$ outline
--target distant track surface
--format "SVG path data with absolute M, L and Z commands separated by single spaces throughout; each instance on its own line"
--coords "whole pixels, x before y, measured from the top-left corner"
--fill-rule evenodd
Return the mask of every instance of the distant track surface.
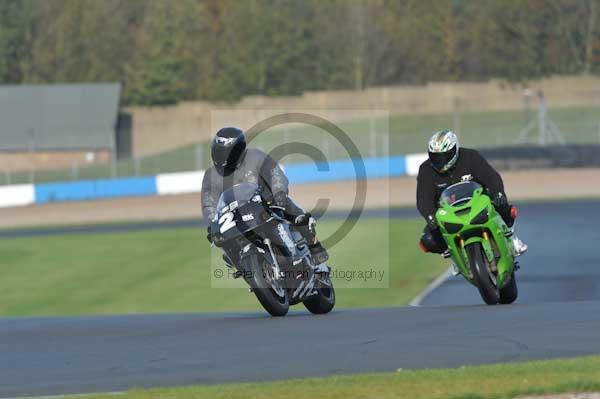
M 196 228 L 205 227 L 206 223 L 201 218 L 187 219 L 157 221 L 103 224 L 97 224 L 74 226 L 64 226 L 33 228 L 25 228 L 0 230 L 0 238 L 8 238 L 31 237 L 54 235 L 94 233 L 107 233 L 139 231 L 157 229 L 186 228 Z M 372 218 L 411 218 L 418 217 L 417 211 L 412 208 L 393 208 L 391 209 L 367 209 L 362 212 L 361 217 Z M 346 217 L 348 213 L 347 211 L 328 211 L 325 216 L 321 213 L 315 211 L 315 216 L 325 219 L 342 219 Z
M 456 277 L 443 284 L 424 299 L 422 307 L 339 310 L 323 317 L 296 311 L 284 318 L 271 318 L 262 313 L 226 314 L 180 314 L 55 318 L 0 318 L 0 396 L 49 395 L 123 390 L 127 388 L 266 380 L 363 372 L 394 371 L 399 368 L 451 367 L 465 365 L 595 354 L 600 354 L 600 281 L 598 245 L 600 237 L 596 224 L 600 201 L 578 201 L 562 203 L 524 204 L 517 227 L 519 234 L 530 246 L 528 254 L 522 257 L 518 278 L 521 295 L 516 305 L 491 307 L 482 305 L 475 288 Z M 401 210 L 392 217 L 416 217 L 415 210 Z M 160 225 L 138 224 L 128 230 L 155 228 Z M 110 231 L 124 231 L 124 225 L 112 225 Z M 383 216 L 375 211 L 364 216 Z

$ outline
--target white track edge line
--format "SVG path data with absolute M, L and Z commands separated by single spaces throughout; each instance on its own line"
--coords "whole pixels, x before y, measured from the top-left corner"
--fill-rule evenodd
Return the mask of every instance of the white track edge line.
M 421 302 L 449 278 L 452 274 L 452 268 L 450 267 L 429 284 L 429 285 L 410 302 L 409 305 L 415 307 L 421 306 Z

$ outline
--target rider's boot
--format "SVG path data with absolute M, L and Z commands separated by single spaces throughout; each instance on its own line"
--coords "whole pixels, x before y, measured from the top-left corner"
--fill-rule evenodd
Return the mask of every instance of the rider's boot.
M 452 271 L 451 271 L 453 276 L 456 276 L 460 274 L 460 272 L 456 264 L 452 258 L 449 250 L 446 250 L 441 254 L 443 258 L 448 259 L 450 259 Z
M 316 235 L 316 220 L 308 212 L 297 217 L 294 222 L 295 225 L 298 230 L 307 241 L 309 249 L 314 260 L 317 265 L 324 263 L 330 258 L 327 251 L 321 244 Z
M 513 234 L 512 236 L 514 252 L 514 256 L 517 257 L 523 254 L 527 251 L 528 247 L 526 244 L 515 235 Z
M 518 214 L 518 210 L 516 206 L 509 206 L 509 215 L 507 215 L 505 219 L 504 215 L 503 217 L 510 228 L 510 232 L 509 232 L 508 236 L 512 238 L 514 251 L 513 256 L 517 257 L 523 254 L 528 250 L 528 246 L 514 234 L 515 226 L 515 221 Z

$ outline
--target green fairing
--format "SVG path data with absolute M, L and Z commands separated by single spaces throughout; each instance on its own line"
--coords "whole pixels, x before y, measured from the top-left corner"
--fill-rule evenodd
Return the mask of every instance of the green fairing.
M 466 247 L 474 243 L 480 243 L 485 253 L 485 257 L 490 265 L 496 265 L 498 271 L 496 276 L 497 288 L 502 288 L 509 282 L 514 269 L 513 243 L 510 237 L 510 229 L 496 211 L 492 204 L 489 196 L 484 193 L 484 189 L 479 184 L 472 182 L 463 182 L 452 186 L 445 190 L 440 201 L 440 207 L 436 214 L 436 219 L 454 261 L 463 276 L 472 284 L 477 285 L 470 267 Z M 459 185 L 463 185 L 461 190 L 472 195 L 450 201 L 443 195 Z M 475 218 L 485 209 L 488 213 L 488 220 L 484 223 L 473 223 Z M 457 232 L 456 227 L 452 232 L 448 231 L 447 224 L 463 225 Z M 494 250 L 494 244 L 497 249 L 495 257 Z

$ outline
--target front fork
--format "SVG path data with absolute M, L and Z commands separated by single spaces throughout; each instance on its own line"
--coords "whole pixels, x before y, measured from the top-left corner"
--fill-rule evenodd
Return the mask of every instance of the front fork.
M 279 263 L 271 245 L 271 240 L 268 238 L 264 238 L 263 242 L 267 247 L 273 260 L 274 266 L 274 270 L 275 276 L 273 277 L 277 280 L 279 280 L 283 277 Z
M 487 262 L 492 268 L 491 272 L 497 273 L 497 281 L 498 287 L 503 287 L 510 277 L 514 268 L 514 260 L 512 256 L 510 238 L 506 238 L 503 231 L 499 229 L 494 237 L 488 230 L 483 230 L 481 236 L 473 237 L 467 240 L 459 239 L 460 258 L 461 262 L 459 267 L 465 276 L 471 281 L 473 277 L 469 265 L 469 259 L 465 247 L 478 241 L 481 245 Z M 494 250 L 493 242 L 497 244 L 498 254 Z

